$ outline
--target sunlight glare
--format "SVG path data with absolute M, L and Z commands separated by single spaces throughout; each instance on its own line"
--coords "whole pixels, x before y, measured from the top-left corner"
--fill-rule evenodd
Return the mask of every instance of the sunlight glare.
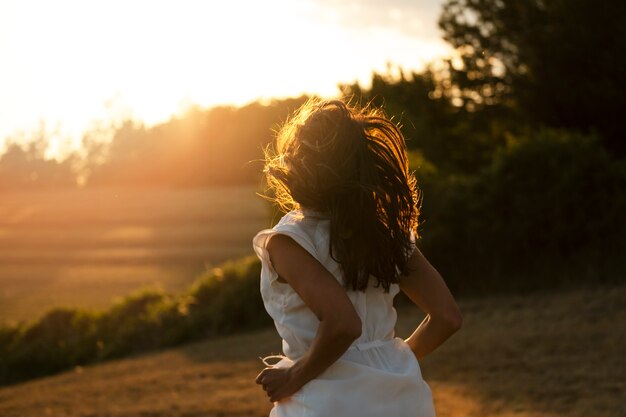
M 53 2 L 26 0 L 4 4 L 5 17 L 0 17 L 0 48 L 8 63 L 0 77 L 0 88 L 7 99 L 0 101 L 0 118 L 11 121 L 0 126 L 0 141 L 17 129 L 30 130 L 41 120 L 52 126 L 60 125 L 62 136 L 72 136 L 74 145 L 80 143 L 80 135 L 95 121 L 129 116 L 148 125 L 164 121 L 196 104 L 205 107 L 223 103 L 239 105 L 258 99 L 288 97 L 305 93 L 332 96 L 338 93 L 337 84 L 358 81 L 364 85 L 369 83 L 372 71 L 384 72 L 389 62 L 411 69 L 421 69 L 427 60 L 450 53 L 443 42 L 402 35 L 392 28 L 345 26 L 346 13 L 360 13 L 360 7 L 338 10 L 318 0 L 290 1 L 286 0 L 210 2 L 186 0 L 177 2 L 138 0 L 129 2 L 121 0 L 99 1 L 61 0 Z M 389 9 L 395 20 L 403 17 L 398 9 Z

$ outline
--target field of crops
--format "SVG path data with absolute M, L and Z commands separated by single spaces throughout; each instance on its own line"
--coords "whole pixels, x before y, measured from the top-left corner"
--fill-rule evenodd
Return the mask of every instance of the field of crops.
M 157 286 L 174 292 L 183 289 L 208 267 L 227 260 L 251 254 L 251 238 L 255 232 L 271 224 L 270 212 L 266 203 L 256 195 L 255 187 L 231 187 L 227 188 L 119 188 L 43 190 L 4 193 L 0 199 L 0 322 L 34 319 L 53 306 L 69 306 L 103 308 L 116 298 L 139 288 Z

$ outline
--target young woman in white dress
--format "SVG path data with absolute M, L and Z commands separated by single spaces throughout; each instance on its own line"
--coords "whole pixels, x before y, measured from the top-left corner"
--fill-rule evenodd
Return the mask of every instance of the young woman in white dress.
M 311 100 L 296 112 L 278 133 L 275 146 L 267 151 L 265 172 L 276 201 L 286 214 L 274 228 L 261 231 L 254 237 L 253 246 L 262 263 L 261 292 L 265 306 L 283 340 L 283 354 L 278 362 L 263 369 L 256 379 L 274 405 L 270 417 L 431 417 L 435 415 L 431 391 L 422 378 L 418 360 L 435 350 L 461 326 L 461 314 L 443 279 L 415 246 L 419 203 L 415 178 L 409 170 L 404 140 L 397 126 L 376 109 L 362 109 L 350 106 L 341 101 L 321 101 Z M 426 317 L 405 341 L 394 336 L 396 314 L 392 299 L 401 290 L 426 313 Z

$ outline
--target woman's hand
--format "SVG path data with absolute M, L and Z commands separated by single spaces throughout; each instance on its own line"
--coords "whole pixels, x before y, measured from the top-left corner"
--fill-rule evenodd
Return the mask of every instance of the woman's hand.
M 275 402 L 291 396 L 303 386 L 296 381 L 290 368 L 283 368 L 267 367 L 257 376 L 256 383 L 261 385 L 268 396 L 271 402 Z

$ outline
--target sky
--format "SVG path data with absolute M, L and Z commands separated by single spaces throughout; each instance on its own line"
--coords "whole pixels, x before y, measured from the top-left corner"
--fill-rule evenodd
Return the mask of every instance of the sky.
M 337 84 L 356 82 L 367 85 L 373 71 L 384 72 L 389 62 L 408 70 L 420 70 L 428 62 L 453 52 L 442 39 L 437 22 L 443 0 L 263 0 L 194 1 L 188 0 L 0 0 L 0 151 L 7 139 L 24 140 L 43 129 L 52 142 L 47 155 L 58 158 L 63 151 L 79 144 L 82 133 L 103 122 L 129 117 L 150 125 L 167 120 L 194 105 L 205 107 L 221 104 L 241 105 L 259 99 L 290 97 L 305 93 L 331 97 L 338 94 Z

